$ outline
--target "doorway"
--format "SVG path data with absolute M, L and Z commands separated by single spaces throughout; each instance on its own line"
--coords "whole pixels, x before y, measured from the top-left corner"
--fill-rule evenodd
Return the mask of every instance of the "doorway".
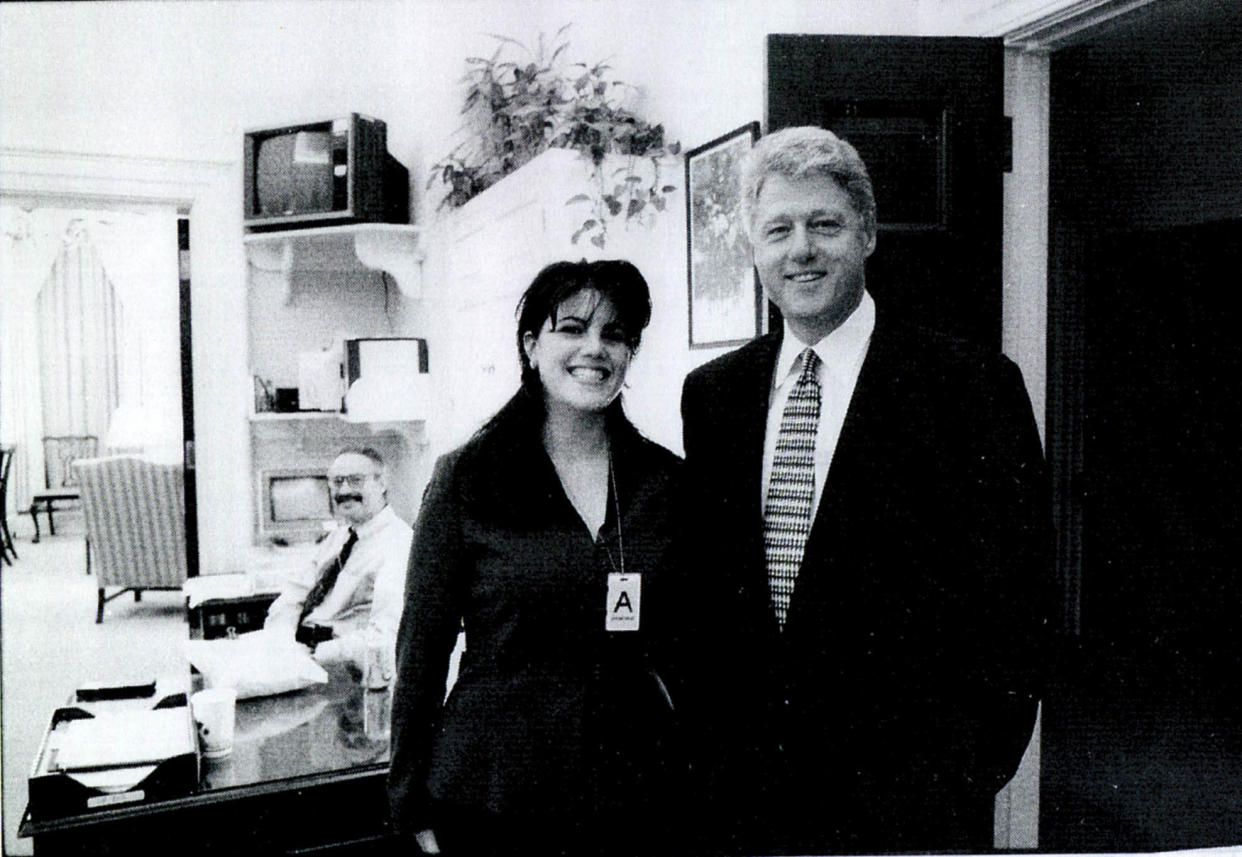
M 1049 457 L 1055 480 L 1066 641 L 1066 661 L 1045 702 L 1040 846 L 1052 850 L 1154 850 L 1242 843 L 1237 787 L 1242 778 L 1242 724 L 1236 711 L 1242 650 L 1233 627 L 1242 608 L 1242 585 L 1237 574 L 1241 407 L 1239 401 L 1236 282 L 1242 262 L 1242 76 L 1242 12 L 1233 4 L 1156 2 L 1053 53 L 1051 60 L 1049 308 Z
M 100 209 L 156 204 L 172 213 L 169 296 L 172 322 L 164 332 L 173 344 L 162 352 L 174 355 L 161 368 L 177 379 L 183 366 L 177 355 L 186 328 L 178 323 L 179 304 L 191 298 L 178 266 L 177 213 L 193 219 L 193 234 L 185 236 L 194 247 L 194 319 L 217 325 L 237 304 L 229 288 L 241 280 L 242 262 L 235 237 L 236 211 L 231 164 L 7 149 L 0 153 L 0 189 L 5 199 L 75 209 Z M 92 596 L 82 610 L 67 611 L 62 591 L 47 591 L 49 607 L 29 622 L 41 639 L 53 641 L 49 648 L 20 635 L 17 621 L 5 621 L 3 642 L 4 680 L 3 790 L 5 853 L 22 853 L 31 843 L 16 836 L 25 802 L 25 778 L 49 713 L 62 703 L 72 683 L 104 677 L 141 675 L 154 664 L 178 656 L 174 647 L 136 646 L 117 639 L 133 632 L 133 625 L 120 621 L 93 624 Z M 61 579 L 92 584 L 83 574 L 80 543 L 58 538 L 38 547 L 68 553 Z M 179 600 L 170 592 L 166 598 L 145 599 L 137 606 L 161 614 L 155 619 L 174 628 L 184 621 Z M 218 402 L 232 375 L 220 372 L 192 379 L 197 402 Z M 209 536 L 230 529 L 222 514 L 207 514 L 207 569 L 221 565 L 212 554 L 230 550 L 229 541 Z M 187 514 L 205 483 L 209 498 L 237 495 L 239 490 L 227 477 L 200 480 L 195 488 L 187 478 Z M 228 346 L 216 349 L 210 340 L 196 343 L 200 365 L 228 366 Z M 20 560 L 5 581 L 23 576 L 43 586 L 42 579 L 19 541 Z M 6 421 L 12 387 L 0 384 Z M 188 563 L 192 569 L 199 552 L 188 542 Z M 227 509 L 224 502 L 198 503 L 198 508 Z M 2 600 L 9 620 L 18 599 Z M 189 392 L 189 375 L 180 375 L 185 381 L 174 396 Z M 13 317 L 3 315 L 6 345 Z M 194 419 L 194 410 L 183 404 L 183 419 Z M 7 289 L 12 279 L 0 277 L 0 290 Z M 119 658 L 112 669 L 106 668 L 109 658 Z M 199 438 L 204 424 L 199 407 Z M 181 421 L 172 419 L 178 433 Z M 63 658 L 57 646 L 70 654 Z
M 17 449 L 10 477 L 15 510 L 34 510 L 33 492 L 73 487 L 69 458 L 126 453 L 180 462 L 182 454 L 181 312 L 178 283 L 177 214 L 175 207 L 114 200 L 71 203 L 48 197 L 6 197 L 3 201 L 5 260 L 3 301 L 5 314 L 3 434 Z M 52 532 L 50 502 L 39 508 Z

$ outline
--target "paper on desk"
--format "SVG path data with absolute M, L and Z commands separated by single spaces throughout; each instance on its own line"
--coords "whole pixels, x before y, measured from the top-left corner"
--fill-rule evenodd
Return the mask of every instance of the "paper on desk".
M 187 579 L 182 585 L 182 590 L 186 596 L 188 608 L 193 608 L 207 600 L 219 598 L 237 598 L 254 594 L 254 581 L 248 574 L 231 574 L 203 575 Z
M 147 766 L 130 766 L 91 771 L 72 772 L 72 777 L 84 786 L 105 793 L 115 793 L 129 790 L 152 774 L 157 769 L 156 764 Z
M 328 674 L 311 656 L 308 648 L 279 633 L 264 630 L 241 635 L 236 639 L 190 640 L 181 643 L 187 659 L 203 676 L 208 687 L 233 687 L 239 700 L 278 694 L 301 689 L 314 684 L 322 684 L 328 681 Z
M 171 757 L 194 751 L 194 734 L 187 724 L 188 710 L 183 706 L 165 709 L 102 714 L 95 717 L 69 721 L 59 726 L 55 762 L 49 762 L 49 768 L 72 772 L 124 766 L 153 765 Z

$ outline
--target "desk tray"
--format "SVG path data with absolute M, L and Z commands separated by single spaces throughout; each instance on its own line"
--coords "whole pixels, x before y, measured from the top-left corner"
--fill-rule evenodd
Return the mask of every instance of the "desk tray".
M 162 693 L 158 691 L 146 700 L 118 700 L 78 703 L 74 697 L 65 707 L 56 709 L 41 742 L 28 780 L 29 818 L 35 822 L 86 814 L 114 808 L 132 806 L 191 794 L 197 787 L 200 777 L 200 760 L 195 727 L 185 691 Z M 172 709 L 183 715 L 187 738 L 184 746 L 191 749 L 157 760 L 138 765 L 119 764 L 106 766 L 87 772 L 69 771 L 53 767 L 55 752 L 71 723 L 105 714 L 152 711 Z M 99 787 L 89 784 L 101 780 L 101 775 L 111 781 L 107 787 Z

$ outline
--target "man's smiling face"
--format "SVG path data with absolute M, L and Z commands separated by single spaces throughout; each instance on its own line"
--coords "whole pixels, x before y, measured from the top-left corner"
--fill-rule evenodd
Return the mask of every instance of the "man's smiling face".
M 327 472 L 336 513 L 352 525 L 360 524 L 369 520 L 385 506 L 386 483 L 380 467 L 367 456 L 350 452 L 338 456 Z
M 807 344 L 814 344 L 841 324 L 860 303 L 865 283 L 864 265 L 875 246 L 875 234 L 865 229 L 863 218 L 854 208 L 847 193 L 828 175 L 810 175 L 794 181 L 780 174 L 768 175 L 756 200 L 751 237 L 755 265 L 766 294 L 779 307 L 795 334 Z

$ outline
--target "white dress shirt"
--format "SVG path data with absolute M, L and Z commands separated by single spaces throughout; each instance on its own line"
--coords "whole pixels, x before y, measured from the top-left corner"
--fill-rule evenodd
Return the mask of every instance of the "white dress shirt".
M 365 670 L 368 644 L 383 645 L 394 651 L 397 629 L 404 604 L 404 584 L 412 538 L 412 528 L 394 513 L 390 506 L 386 506 L 370 520 L 355 527 L 358 539 L 332 588 L 321 603 L 307 615 L 305 622 L 333 627 L 334 638 L 316 646 L 314 656 L 321 663 L 351 660 Z M 325 566 L 338 556 L 349 534 L 349 527 L 341 523 L 318 547 L 313 559 L 288 580 L 269 610 L 264 626 L 265 630 L 275 629 L 293 639 L 303 605 Z
M 762 500 L 765 511 L 777 439 L 786 402 L 801 371 L 800 355 L 810 345 L 820 359 L 817 375 L 821 389 L 821 409 L 814 456 L 815 480 L 812 522 L 817 512 L 827 475 L 875 325 L 875 303 L 865 289 L 859 305 L 843 323 L 817 343 L 802 343 L 785 322 L 781 349 L 775 365 L 766 426 L 763 459 Z

